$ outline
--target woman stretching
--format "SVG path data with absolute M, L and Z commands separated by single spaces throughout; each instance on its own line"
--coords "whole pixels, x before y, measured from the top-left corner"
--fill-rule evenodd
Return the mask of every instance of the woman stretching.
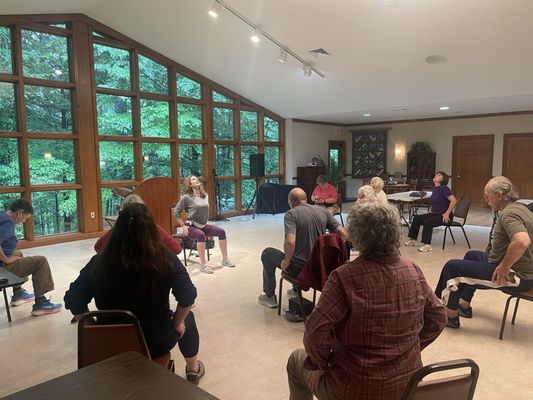
M 163 245 L 157 231 L 156 225 L 145 204 L 134 203 L 124 208 L 119 215 L 107 244 L 99 254 L 93 257 L 82 270 L 65 295 L 65 305 L 75 316 L 78 321 L 88 309 L 88 305 L 94 297 L 97 309 L 117 309 L 132 311 L 139 320 L 151 357 L 155 358 L 168 354 L 177 343 L 186 363 L 186 373 L 188 381 L 197 384 L 205 372 L 204 365 L 197 358 L 199 347 L 199 336 L 193 313 L 190 311 L 194 304 L 197 292 L 180 260 Z M 170 290 L 177 301 L 177 305 L 174 311 L 170 310 L 169 297 Z
M 183 228 L 183 234 L 189 238 L 197 241 L 197 249 L 201 264 L 200 271 L 211 275 L 214 272 L 212 268 L 206 264 L 205 250 L 206 248 L 206 237 L 218 236 L 219 240 L 219 244 L 223 258 L 221 265 L 227 267 L 234 267 L 235 265 L 228 258 L 226 234 L 224 230 L 218 226 L 207 224 L 209 213 L 209 209 L 208 194 L 203 190 L 200 180 L 195 176 L 189 176 L 184 180 L 185 190 L 175 208 L 175 216 L 179 226 Z M 181 211 L 185 209 L 186 217 L 186 222 L 184 223 L 181 218 Z

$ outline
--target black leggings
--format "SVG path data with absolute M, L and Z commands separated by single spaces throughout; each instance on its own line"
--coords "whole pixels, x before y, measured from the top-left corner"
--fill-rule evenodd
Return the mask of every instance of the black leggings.
M 199 336 L 193 312 L 190 312 L 185 319 L 186 330 L 183 336 L 179 339 L 179 333 L 175 330 L 171 319 L 166 327 L 160 330 L 157 333 L 154 338 L 146 337 L 151 357 L 157 357 L 167 353 L 177 344 L 183 357 L 188 358 L 194 357 L 198 354 L 199 346 Z

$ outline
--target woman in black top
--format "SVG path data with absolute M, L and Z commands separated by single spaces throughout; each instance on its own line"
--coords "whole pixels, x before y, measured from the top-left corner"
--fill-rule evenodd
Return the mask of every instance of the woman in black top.
M 157 357 L 169 352 L 178 343 L 179 348 L 186 361 L 186 371 L 188 380 L 196 384 L 205 371 L 203 364 L 197 360 L 199 345 L 199 336 L 191 310 L 197 294 L 188 274 L 178 258 L 171 254 L 161 241 L 151 214 L 145 204 L 132 204 L 121 211 L 108 242 L 101 253 L 93 257 L 81 271 L 79 276 L 71 285 L 65 296 L 65 305 L 78 319 L 88 310 L 87 306 L 94 297 L 97 309 L 121 309 L 133 312 L 139 319 L 151 356 Z M 169 296 L 170 290 L 178 303 L 174 312 L 170 311 Z

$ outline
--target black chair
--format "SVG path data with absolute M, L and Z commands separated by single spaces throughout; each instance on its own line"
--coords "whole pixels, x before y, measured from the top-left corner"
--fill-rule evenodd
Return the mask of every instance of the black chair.
M 332 215 L 337 216 L 337 215 L 340 217 L 341 223 L 343 227 L 345 226 L 344 223 L 342 213 L 342 197 L 340 193 L 338 192 L 337 194 L 337 198 L 335 208 L 335 213 Z
M 460 359 L 444 362 L 434 363 L 423 367 L 412 376 L 402 395 L 401 400 L 469 400 L 473 399 L 474 394 L 479 374 L 479 367 L 472 359 Z M 429 381 L 421 381 L 428 375 L 437 372 L 450 370 L 470 367 L 470 373 L 458 375 L 440 379 L 436 379 Z
M 520 299 L 533 302 L 533 289 L 525 292 L 511 294 L 507 299 L 501 324 L 499 339 L 502 340 L 506 322 L 507 315 L 510 303 L 513 298 L 516 298 L 516 301 L 513 313 L 511 324 L 514 325 L 516 317 Z
M 191 257 L 193 251 L 197 251 L 197 241 L 185 235 L 178 230 L 179 226 L 177 222 L 174 213 L 175 204 L 170 207 L 171 231 L 171 235 L 174 239 L 179 241 L 182 245 L 183 249 L 184 265 L 187 266 L 187 258 Z M 206 238 L 206 248 L 207 260 L 210 261 L 210 249 L 214 249 L 214 240 L 211 238 Z M 187 250 L 189 250 L 189 254 L 187 257 Z
M 127 351 L 135 351 L 174 372 L 174 362 L 170 358 L 170 352 L 161 356 L 154 358 L 151 357 L 138 319 L 134 314 L 126 310 L 99 310 L 88 312 L 82 316 L 78 323 L 78 369 L 79 369 Z
M 471 202 L 470 198 L 462 196 L 459 201 L 453 213 L 453 220 L 446 224 L 444 233 L 442 249 L 444 250 L 446 241 L 446 234 L 448 230 L 452 239 L 454 244 L 456 243 L 451 229 L 453 227 L 457 227 L 461 228 L 469 248 L 472 249 L 470 244 L 464 228 L 467 218 Z M 457 222 L 456 220 L 457 218 L 462 219 L 462 222 Z
M 10 287 L 14 287 L 15 286 L 24 284 L 26 280 L 25 278 L 21 278 L 2 267 L 0 267 L 0 288 L 3 292 L 4 299 L 7 313 L 8 317 L 8 322 L 12 322 L 8 298 L 7 294 L 6 289 Z

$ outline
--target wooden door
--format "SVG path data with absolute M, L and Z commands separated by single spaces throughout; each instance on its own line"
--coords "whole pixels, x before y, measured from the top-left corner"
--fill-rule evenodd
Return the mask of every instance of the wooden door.
M 492 174 L 494 135 L 477 135 L 475 136 L 453 136 L 453 143 L 452 168 L 452 190 L 454 194 L 458 199 L 462 196 L 468 196 L 472 201 L 472 206 L 481 207 L 486 206 L 483 196 L 484 187 L 487 181 L 491 178 Z
M 514 183 L 520 194 L 520 198 L 527 199 L 533 199 L 533 181 L 532 177 L 533 167 L 533 133 L 527 133 L 523 134 L 504 134 L 503 163 L 502 174 L 510 179 Z

